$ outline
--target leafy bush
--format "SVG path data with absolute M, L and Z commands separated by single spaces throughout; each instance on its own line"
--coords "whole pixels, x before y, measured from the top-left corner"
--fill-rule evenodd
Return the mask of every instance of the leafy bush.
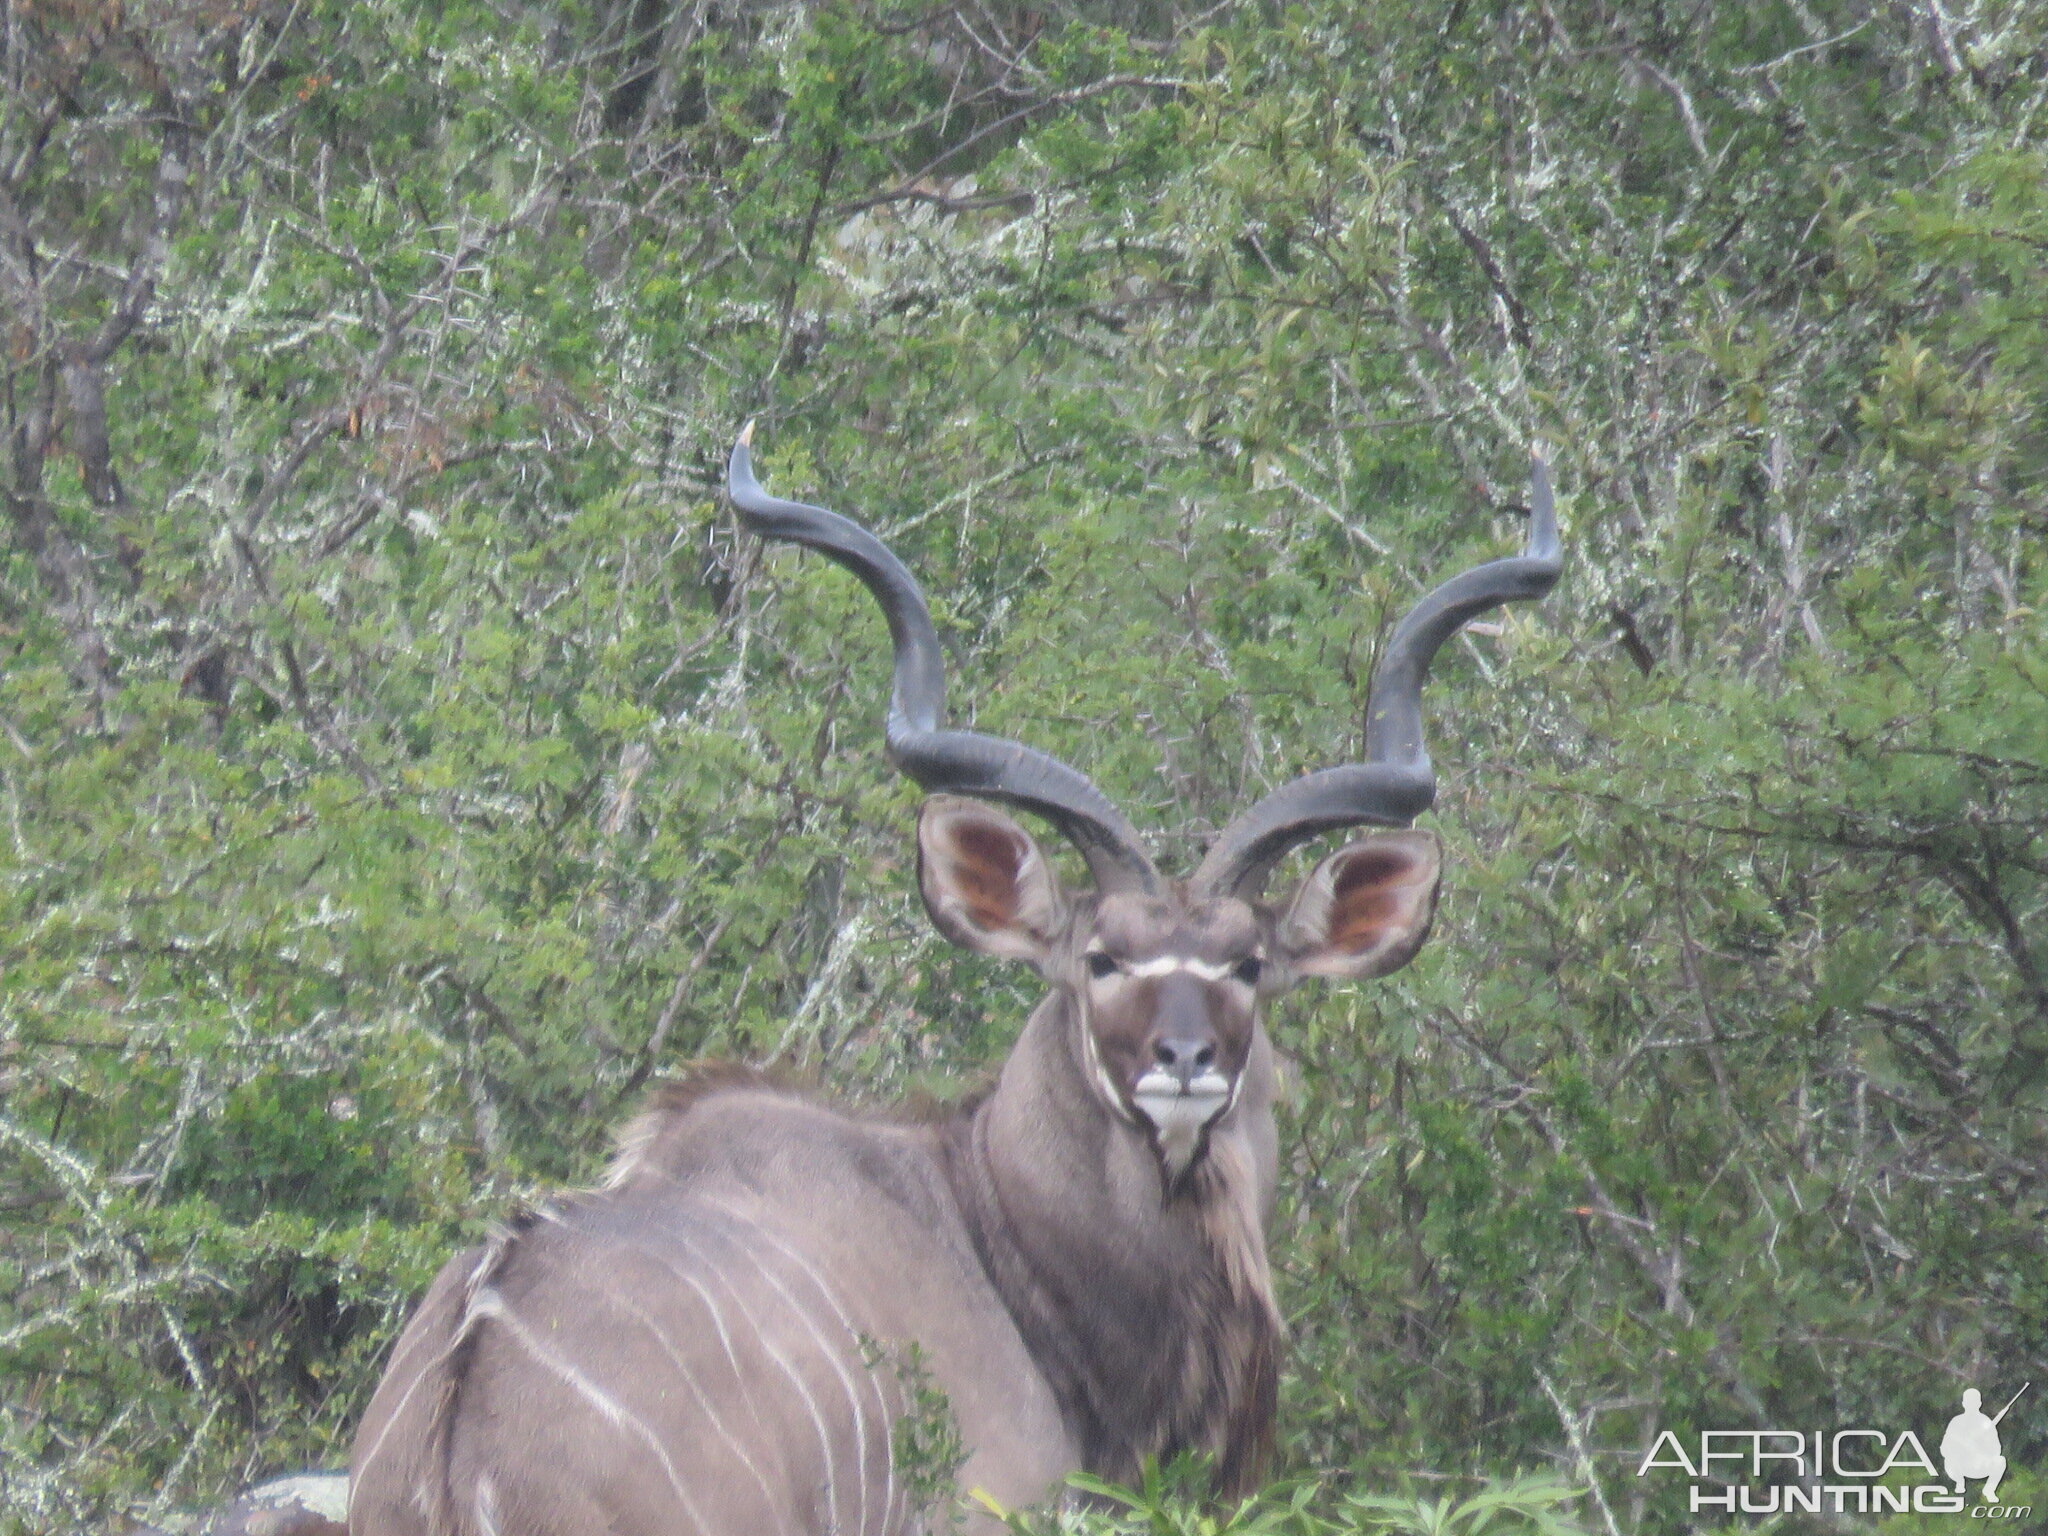
M 907 789 L 880 760 L 881 628 L 844 574 L 740 538 L 715 491 L 725 446 L 757 415 L 771 484 L 869 517 L 927 580 L 956 670 L 956 713 L 1078 760 L 1182 862 L 1234 808 L 1293 773 L 1355 753 L 1374 649 L 1388 620 L 1433 577 L 1518 540 L 1529 451 L 1553 457 L 1573 564 L 1559 595 L 1449 649 L 1431 694 L 1453 871 L 1435 946 L 1390 986 L 1300 997 L 1274 1023 L 1294 1067 L 1275 1265 L 1294 1340 L 1282 1411 L 1289 1471 L 1349 1488 L 1556 1466 L 1627 1532 L 1689 1530 L 1681 1495 L 1636 1468 L 1663 1429 L 1939 1423 L 1963 1385 L 2048 1380 L 2048 890 L 2043 25 L 2039 6 L 1469 4 L 921 8 L 896 0 L 690 8 L 336 0 L 220 6 L 75 0 L 10 11 L 0 149 L 7 434 L 0 643 L 0 1526 L 44 1530 L 201 1501 L 266 1471 L 337 1460 L 403 1313 L 446 1253 L 536 1188 L 593 1174 L 615 1122 L 652 1076 L 700 1053 L 800 1062 L 865 1101 L 963 1086 L 997 1057 L 1033 997 L 1017 977 L 941 947 L 915 910 Z M 1364 1519 L 1282 1494 L 1243 1519 Z M 2048 1464 L 2040 1416 L 2007 1428 L 2016 1467 Z

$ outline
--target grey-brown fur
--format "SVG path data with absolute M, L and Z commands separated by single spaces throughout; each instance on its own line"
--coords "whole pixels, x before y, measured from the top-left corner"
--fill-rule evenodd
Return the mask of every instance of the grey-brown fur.
M 1556 580 L 1557 529 L 1540 465 L 1529 555 L 1469 571 L 1431 594 L 1397 627 L 1376 679 L 1367 759 L 1287 784 L 1225 829 L 1189 883 L 1166 881 L 1121 813 L 1082 774 L 1021 744 L 944 728 L 943 658 L 920 590 L 892 553 L 854 522 L 762 492 L 743 436 L 728 476 L 735 507 L 757 529 L 816 548 L 855 571 L 889 614 L 897 678 L 886 738 L 894 762 L 933 794 L 919 820 L 919 885 L 934 926 L 957 944 L 1032 966 L 1050 987 L 989 1093 L 948 1116 L 917 1122 L 864 1121 L 743 1072 L 702 1073 L 663 1094 L 627 1129 L 606 1187 L 546 1206 L 445 1268 L 400 1341 L 356 1442 L 353 1536 L 547 1536 L 580 1532 L 893 1536 L 924 1524 L 892 1440 L 912 1405 L 911 1362 L 944 1392 L 966 1453 L 958 1484 L 1007 1506 L 1044 1499 L 1075 1469 L 1130 1480 L 1148 1457 L 1208 1452 L 1222 1493 L 1244 1493 L 1261 1477 L 1272 1438 L 1280 1328 L 1263 1244 L 1278 1174 L 1271 1049 L 1260 1018 L 1265 1001 L 1308 976 L 1361 979 L 1406 965 L 1429 934 L 1441 856 L 1431 833 L 1379 830 L 1331 854 L 1284 900 L 1260 897 L 1274 863 L 1306 839 L 1357 823 L 1405 824 L 1433 795 L 1418 696 L 1432 654 L 1470 615 Z M 1043 815 L 1085 855 L 1093 889 L 1069 894 L 1033 837 L 989 799 Z
M 1277 1333 L 1259 1227 L 1273 1189 L 1269 1055 L 1212 1139 L 1205 1172 L 1169 1199 L 1144 1136 L 1101 1115 L 1075 1065 L 1072 1007 L 1056 994 L 1034 1015 L 994 1091 L 941 1122 L 898 1124 L 857 1119 L 744 1075 L 719 1072 L 666 1091 L 628 1130 L 606 1189 L 565 1198 L 449 1265 L 406 1333 L 358 1438 L 356 1534 L 571 1530 L 900 1531 L 918 1514 L 888 1489 L 888 1424 L 905 1409 L 904 1386 L 891 1366 L 915 1339 L 972 1452 L 959 1481 L 1010 1505 L 1042 1498 L 1069 1469 L 1133 1476 L 1141 1456 L 1197 1447 L 1217 1453 L 1233 1489 L 1255 1478 L 1270 1436 Z M 748 1333 L 771 1333 L 812 1392 L 806 1403 Z M 704 1293 L 715 1299 L 744 1369 L 732 1371 Z M 882 1367 L 867 1370 L 857 1334 L 883 1349 Z M 598 1392 L 648 1427 L 654 1438 L 607 1412 Z M 560 1363 L 571 1363 L 597 1393 L 567 1387 Z M 1087 1191 L 1093 1196 L 1045 1205 L 1047 1188 Z
M 492 1536 L 563 1531 L 893 1534 L 921 1521 L 890 1456 L 893 1426 L 910 1404 L 900 1366 L 916 1352 L 948 1400 L 968 1455 L 958 1483 L 1009 1506 L 1044 1499 L 1071 1470 L 1132 1479 L 1146 1457 L 1208 1452 L 1226 1494 L 1255 1485 L 1271 1442 L 1280 1331 L 1263 1246 L 1277 1177 L 1272 1051 L 1258 1018 L 1261 999 L 1309 968 L 1339 964 L 1326 935 L 1351 934 L 1351 964 L 1371 969 L 1404 961 L 1427 924 L 1437 879 L 1434 838 L 1390 833 L 1337 854 L 1285 912 L 1181 892 L 1069 897 L 1027 834 L 1000 811 L 943 796 L 929 803 L 920 828 L 921 878 L 936 922 L 961 942 L 1030 961 L 1052 984 L 989 1093 L 945 1116 L 910 1122 L 859 1119 L 741 1069 L 710 1070 L 663 1091 L 626 1130 L 605 1188 L 559 1199 L 448 1266 L 403 1337 L 357 1440 L 355 1536 Z M 1194 1043 L 1230 1085 L 1195 1137 L 1169 1149 L 1140 1093 L 1169 1051 Z M 1341 874 L 1354 863 L 1377 871 L 1365 887 Z

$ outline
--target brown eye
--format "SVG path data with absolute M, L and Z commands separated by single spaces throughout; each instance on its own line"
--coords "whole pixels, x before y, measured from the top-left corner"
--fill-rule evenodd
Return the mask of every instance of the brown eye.
M 1240 961 L 1234 969 L 1235 978 L 1247 986 L 1256 987 L 1262 974 L 1263 964 L 1259 957 L 1253 956 Z
M 1090 952 L 1086 957 L 1086 962 L 1089 973 L 1094 979 L 1104 979 L 1115 974 L 1119 969 L 1118 962 L 1111 956 L 1103 951 Z

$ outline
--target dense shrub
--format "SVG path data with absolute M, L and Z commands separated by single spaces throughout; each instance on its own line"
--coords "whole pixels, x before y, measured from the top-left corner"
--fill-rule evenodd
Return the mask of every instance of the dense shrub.
M 1391 985 L 1304 994 L 1275 1023 L 1295 1067 L 1277 1261 L 1294 1340 L 1283 1411 L 1290 1471 L 1333 1490 L 1247 1519 L 1364 1519 L 1381 1492 L 1550 1467 L 1594 1491 L 1579 1518 L 1613 1533 L 1688 1529 L 1681 1498 L 1635 1469 L 1660 1431 L 1872 1423 L 1936 1433 L 1962 1387 L 2048 1382 L 2048 644 L 2044 630 L 2048 24 L 2024 2 L 1357 6 L 708 5 L 38 0 L 9 9 L 0 156 L 8 540 L 0 566 L 0 1525 L 39 1530 L 201 1500 L 262 1471 L 337 1458 L 405 1308 L 450 1249 L 535 1188 L 592 1174 L 611 1125 L 649 1077 L 699 1053 L 794 1060 L 866 1100 L 972 1082 L 1022 1019 L 1031 988 L 926 931 L 908 871 L 911 793 L 880 760 L 884 637 L 844 575 L 739 537 L 714 491 L 725 445 L 756 414 L 773 485 L 869 517 L 925 576 L 954 656 L 956 710 L 1080 761 L 1181 859 L 1249 796 L 1355 750 L 1375 644 L 1420 584 L 1518 539 L 1529 451 L 1555 461 L 1573 564 L 1559 595 L 1451 648 L 1432 693 L 1454 871 L 1436 945 Z M 2014 1498 L 2044 1486 L 2040 1412 L 2005 1426 Z

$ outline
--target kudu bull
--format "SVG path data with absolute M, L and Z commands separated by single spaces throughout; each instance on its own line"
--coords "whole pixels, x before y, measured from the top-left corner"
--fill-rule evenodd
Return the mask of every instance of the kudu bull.
M 937 929 L 963 947 L 1032 965 L 1049 985 L 991 1090 L 930 1123 L 856 1117 L 727 1068 L 673 1085 L 628 1126 L 604 1188 L 557 1199 L 446 1266 L 403 1335 L 355 1445 L 353 1536 L 535 1536 L 539 1533 L 828 1533 L 892 1536 L 924 1521 L 891 1443 L 914 1397 L 907 1362 L 944 1393 L 967 1455 L 957 1482 L 1009 1505 L 1041 1500 L 1075 1469 L 1130 1480 L 1148 1457 L 1208 1452 L 1221 1492 L 1244 1492 L 1258 1480 L 1272 1439 L 1280 1334 L 1263 1239 L 1276 1189 L 1275 1068 L 1260 1009 L 1303 978 L 1380 976 L 1409 962 L 1428 935 L 1439 877 L 1438 839 L 1408 826 L 1435 796 L 1419 701 L 1431 657 L 1475 613 L 1548 592 L 1561 567 L 1548 475 L 1538 461 L 1527 553 L 1468 570 L 1425 597 L 1393 632 L 1373 683 L 1364 760 L 1289 782 L 1229 825 L 1187 881 L 1164 879 L 1126 818 L 1080 772 L 1010 740 L 944 729 L 942 656 L 920 587 L 882 542 L 846 517 L 766 496 L 752 472 L 748 430 L 730 455 L 728 494 L 752 529 L 812 547 L 854 571 L 883 607 L 895 647 L 894 694 L 885 732 L 891 761 L 928 792 L 918 829 L 922 898 Z M 1363 824 L 1384 827 L 1328 856 L 1285 901 L 1261 898 L 1269 871 L 1312 837 Z M 1067 891 L 1032 835 L 988 800 L 1036 813 L 1079 849 L 1094 889 Z

